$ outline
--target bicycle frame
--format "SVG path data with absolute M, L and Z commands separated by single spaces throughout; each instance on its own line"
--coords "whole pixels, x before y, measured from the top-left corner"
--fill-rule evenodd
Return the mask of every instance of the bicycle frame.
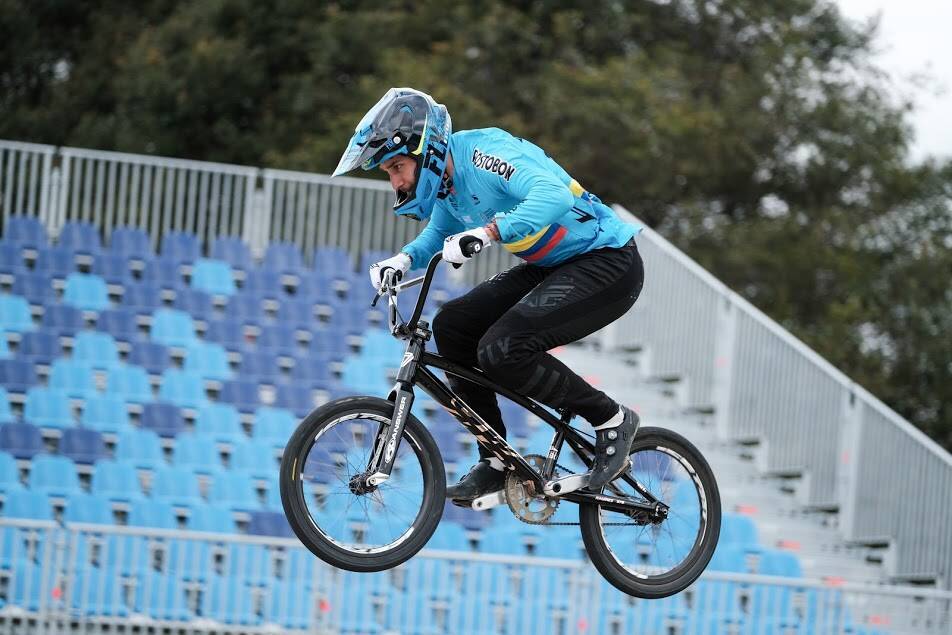
M 561 418 L 556 417 L 538 403 L 490 380 L 481 370 L 464 366 L 425 350 L 425 343 L 432 335 L 428 324 L 420 319 L 435 269 L 442 257 L 438 252 L 430 261 L 424 276 L 396 285 L 389 278 L 385 279 L 385 290 L 375 297 L 374 304 L 384 294 L 388 294 L 390 331 L 396 337 L 409 341 L 399 368 L 395 385 L 388 398 L 396 404 L 390 426 L 381 425 L 367 471 L 366 485 L 375 486 L 389 478 L 406 421 L 414 400 L 414 387 L 418 386 L 449 412 L 476 438 L 478 443 L 524 480 L 533 482 L 540 493 L 550 480 L 563 445 L 566 441 L 587 467 L 591 468 L 594 444 L 569 425 L 574 414 L 560 410 Z M 480 385 L 506 397 L 554 427 L 554 435 L 540 474 L 497 432 L 431 371 L 430 366 Z M 647 502 L 639 501 L 623 496 L 612 496 L 579 490 L 564 494 L 560 498 L 578 503 L 597 503 L 606 509 L 634 515 L 645 512 L 655 515 L 663 504 L 627 472 L 621 477 L 639 492 Z M 395 298 L 398 292 L 418 284 L 423 285 L 411 319 L 405 324 L 398 324 Z

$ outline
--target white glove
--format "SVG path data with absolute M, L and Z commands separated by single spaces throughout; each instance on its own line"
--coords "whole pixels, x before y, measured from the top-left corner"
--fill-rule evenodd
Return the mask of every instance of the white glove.
M 376 263 L 370 267 L 369 272 L 371 283 L 379 294 L 382 281 L 386 270 L 391 269 L 396 270 L 396 280 L 398 280 L 411 268 L 411 259 L 408 254 L 401 252 L 392 257 Z
M 455 234 L 446 238 L 442 252 L 442 259 L 453 264 L 461 265 L 472 256 L 490 245 L 493 241 L 486 229 L 483 226 L 478 228 Z M 462 246 L 471 243 L 475 238 L 479 243 L 477 249 L 470 255 L 464 254 Z M 472 251 L 473 247 L 471 245 L 468 250 Z

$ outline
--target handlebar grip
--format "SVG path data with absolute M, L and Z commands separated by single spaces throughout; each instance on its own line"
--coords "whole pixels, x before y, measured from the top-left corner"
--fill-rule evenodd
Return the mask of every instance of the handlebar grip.
M 480 252 L 482 248 L 482 242 L 474 236 L 465 236 L 460 239 L 460 247 L 463 255 L 470 257 Z

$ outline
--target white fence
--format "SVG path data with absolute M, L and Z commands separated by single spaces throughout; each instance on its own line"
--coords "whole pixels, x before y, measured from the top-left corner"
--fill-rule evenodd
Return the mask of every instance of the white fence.
M 646 287 L 634 310 L 603 332 L 605 344 L 642 347 L 654 374 L 681 377 L 689 406 L 712 409 L 723 438 L 760 440 L 763 470 L 804 475 L 800 492 L 804 505 L 837 509 L 846 540 L 891 542 L 887 570 L 898 578 L 932 580 L 949 589 L 952 581 L 952 458 L 948 453 L 648 228 L 638 241 L 646 263 Z M 364 249 L 395 251 L 418 232 L 420 225 L 396 219 L 391 212 L 392 194 L 383 182 L 302 173 L 0 141 L 0 221 L 14 214 L 39 215 L 54 238 L 64 221 L 89 220 L 102 225 L 105 239 L 116 224 L 146 228 L 156 245 L 166 230 L 193 231 L 206 241 L 216 235 L 242 236 L 258 256 L 271 240 L 297 243 L 307 257 L 324 245 L 346 246 L 356 258 Z M 480 280 L 516 261 L 503 249 L 491 249 L 460 271 L 470 283 Z M 623 217 L 633 218 L 624 208 L 615 207 Z

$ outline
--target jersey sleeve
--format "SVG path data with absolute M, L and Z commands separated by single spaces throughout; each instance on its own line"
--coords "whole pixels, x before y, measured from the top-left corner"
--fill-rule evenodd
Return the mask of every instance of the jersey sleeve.
M 433 213 L 427 225 L 415 239 L 403 247 L 401 251 L 409 255 L 412 261 L 412 268 L 425 267 L 434 254 L 441 250 L 446 237 L 465 230 L 463 224 L 457 219 L 442 205 L 438 203 L 434 208 Z

